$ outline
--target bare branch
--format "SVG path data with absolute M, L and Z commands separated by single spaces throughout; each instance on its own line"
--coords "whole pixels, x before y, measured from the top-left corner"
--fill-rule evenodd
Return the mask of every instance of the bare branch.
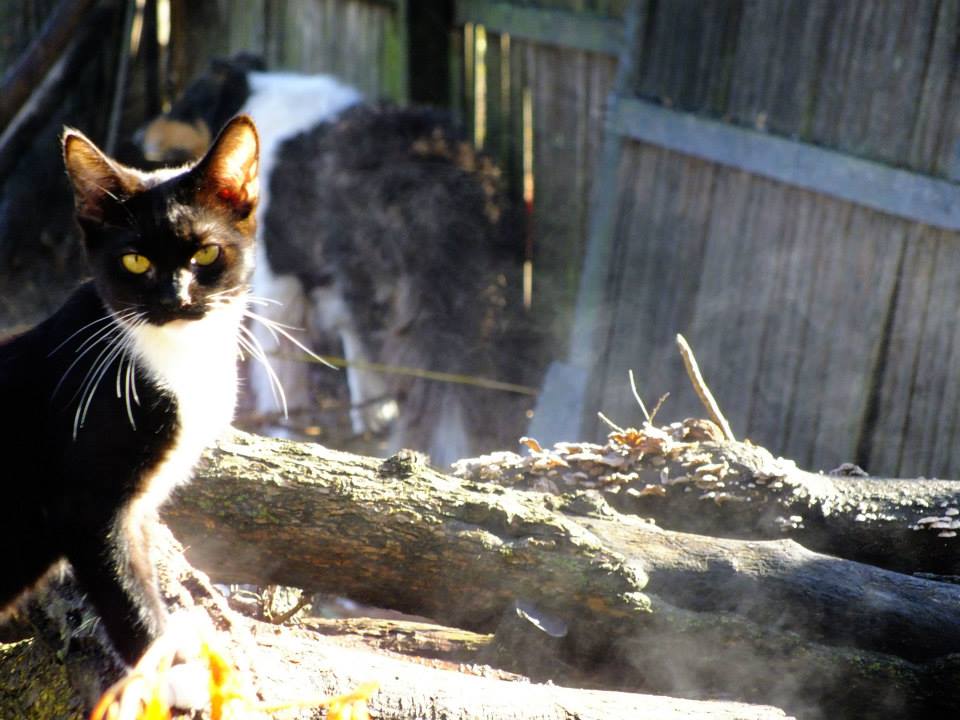
M 676 337 L 676 343 L 683 359 L 686 370 L 695 391 L 712 419 L 722 430 L 726 439 L 732 441 L 736 439 L 728 422 L 721 411 L 718 404 L 706 384 L 700 371 L 692 350 L 683 336 L 679 334 Z

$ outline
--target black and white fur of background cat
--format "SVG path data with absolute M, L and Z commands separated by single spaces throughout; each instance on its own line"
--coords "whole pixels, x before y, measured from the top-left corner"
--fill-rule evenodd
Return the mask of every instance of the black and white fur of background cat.
M 363 370 L 363 362 L 417 368 L 528 383 L 535 363 L 527 360 L 534 344 L 518 320 L 522 312 L 506 299 L 503 268 L 514 262 L 519 215 L 502 191 L 498 169 L 454 130 L 445 115 L 435 110 L 366 103 L 359 92 L 329 76 L 266 72 L 248 55 L 215 63 L 210 71 L 192 84 L 172 110 L 143 129 L 139 140 L 147 159 L 172 162 L 196 155 L 224 120 L 239 111 L 254 117 L 261 135 L 261 191 L 258 256 L 253 284 L 255 294 L 280 302 L 259 310 L 272 320 L 307 329 L 309 345 L 343 349 L 354 432 L 389 430 L 389 450 L 408 447 L 426 451 L 437 464 L 512 444 L 523 431 L 525 402 L 505 393 Z M 310 409 L 316 395 L 309 365 L 276 357 L 271 360 L 292 415 Z M 275 381 L 264 368 L 250 367 L 252 403 L 262 416 L 277 412 Z M 268 353 L 285 352 L 265 328 L 253 328 Z

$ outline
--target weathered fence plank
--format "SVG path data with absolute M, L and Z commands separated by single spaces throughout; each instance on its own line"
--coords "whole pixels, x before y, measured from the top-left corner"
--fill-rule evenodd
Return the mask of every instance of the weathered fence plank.
M 686 330 L 692 317 L 704 256 L 704 228 L 708 216 L 709 194 L 701 192 L 712 184 L 712 165 L 640 144 L 626 145 L 621 164 L 616 236 L 620 241 L 614 246 L 610 280 L 612 293 L 610 336 L 597 352 L 603 380 L 594 410 L 600 409 L 620 423 L 636 423 L 643 420 L 628 388 L 627 369 L 635 369 L 642 393 L 651 404 L 662 392 L 680 390 L 679 396 L 670 400 L 670 412 L 694 405 L 692 394 L 684 399 L 682 385 L 671 385 L 672 367 L 680 362 L 672 343 L 676 332 Z
M 546 346 L 548 356 L 555 357 L 566 352 L 585 248 L 592 183 L 602 143 L 606 101 L 612 88 L 623 32 L 621 19 L 630 0 L 544 0 L 523 4 L 464 0 L 456 3 L 456 21 L 464 25 L 468 124 L 476 123 L 477 112 L 485 112 L 487 123 L 486 146 L 501 158 L 509 157 L 509 173 L 519 196 L 523 184 L 523 150 L 524 122 L 533 123 L 532 182 L 534 188 L 530 220 L 530 234 L 533 268 L 531 313 L 548 338 Z M 504 60 L 497 55 L 502 36 L 509 35 L 510 99 L 509 108 L 492 96 L 504 88 L 490 73 Z M 470 51 L 477 35 L 476 24 L 484 26 L 489 61 L 483 88 L 476 83 L 475 53 Z M 497 111 L 508 111 L 512 121 L 500 125 L 513 136 L 509 139 L 491 137 L 493 115 Z M 524 107 L 524 96 L 529 97 L 529 107 Z
M 958 122 L 957 3 L 925 1 L 911 6 L 855 0 L 845 3 L 678 0 L 650 5 L 639 29 L 628 38 L 635 48 L 631 89 L 617 103 L 611 131 L 642 143 L 627 142 L 614 202 L 592 224 L 614 228 L 609 264 L 612 328 L 595 352 L 594 400 L 586 400 L 586 416 L 597 406 L 619 418 L 632 411 L 633 400 L 623 393 L 625 369 L 634 367 L 648 397 L 683 386 L 668 327 L 687 334 L 734 429 L 816 468 L 856 459 L 875 473 L 941 475 L 960 472 L 958 397 L 950 388 L 957 354 L 958 298 L 950 270 L 960 246 L 960 192 L 955 147 Z M 706 171 L 690 163 L 689 155 L 748 172 L 716 167 L 706 188 L 692 181 Z M 695 410 L 694 400 L 682 392 L 666 407 L 681 415 Z M 685 262 L 690 278 L 674 275 L 663 263 Z M 651 165 L 652 147 L 670 148 L 667 159 Z M 585 417 L 585 424 L 598 433 L 602 427 Z
M 918 228 L 907 246 L 898 298 L 892 323 L 886 370 L 873 437 L 872 454 L 877 464 L 919 468 L 918 475 L 949 477 L 960 473 L 960 458 L 956 452 L 958 392 L 957 371 L 960 349 L 957 309 L 960 305 L 960 292 L 956 280 L 956 269 L 960 263 L 960 244 L 954 234 Z
M 374 2 L 363 0 L 313 0 L 291 3 L 268 0 L 224 0 L 218 3 L 191 3 L 184 0 L 173 0 L 175 66 L 178 70 L 178 80 L 184 84 L 204 69 L 209 57 L 232 55 L 240 50 L 261 54 L 271 69 L 332 74 L 357 87 L 373 99 L 384 96 L 404 101 L 407 93 L 404 3 Z
M 533 312 L 552 328 L 550 334 L 557 344 L 564 343 L 569 328 L 579 282 L 580 261 L 583 255 L 592 178 L 601 138 L 603 105 L 615 71 L 614 61 L 606 56 L 523 43 L 531 90 L 534 131 L 533 155 L 535 192 L 533 209 L 534 255 Z
M 960 231 L 960 188 L 957 184 L 795 141 L 664 108 L 656 104 L 633 99 L 619 101 L 616 115 L 612 120 L 614 130 L 623 135 L 773 179 L 921 222 Z
M 667 105 L 792 137 L 883 162 L 945 176 L 943 158 L 952 154 L 958 110 L 951 81 L 959 72 L 955 62 L 957 3 L 926 0 L 908 5 L 857 0 L 841 3 L 799 0 L 768 2 L 684 0 L 658 4 L 643 30 L 647 47 L 641 58 L 632 96 L 654 98 Z
M 567 50 L 573 49 L 611 55 L 617 54 L 623 41 L 622 25 L 616 18 L 603 16 L 613 8 L 603 8 L 604 15 L 596 14 L 597 9 L 586 13 L 582 7 L 562 7 L 565 3 L 552 3 L 555 7 L 524 7 L 508 2 L 491 2 L 487 0 L 459 0 L 456 4 L 456 21 L 460 24 L 471 22 L 481 24 L 496 32 L 507 32 L 515 37 L 545 45 L 559 46 Z
M 697 353 L 708 379 L 736 432 L 777 448 L 802 463 L 828 468 L 855 459 L 899 266 L 899 254 L 910 225 L 875 212 L 648 146 L 631 144 L 618 207 L 617 255 L 612 265 L 613 333 L 600 357 L 603 390 L 598 407 L 623 422 L 636 421 L 635 402 L 625 393 L 627 368 L 635 369 L 648 400 L 666 391 L 677 392 L 665 408 L 670 417 L 696 413 L 698 401 L 686 388 L 673 345 L 673 333 L 684 331 Z

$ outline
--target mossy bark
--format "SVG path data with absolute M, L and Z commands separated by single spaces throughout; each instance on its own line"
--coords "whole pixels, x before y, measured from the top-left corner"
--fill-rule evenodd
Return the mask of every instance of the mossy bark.
M 938 709 L 960 701 L 959 692 L 944 684 L 943 664 L 960 644 L 960 588 L 814 553 L 789 540 L 757 541 L 712 538 L 669 531 L 617 511 L 596 494 L 523 492 L 485 481 L 457 466 L 467 479 L 447 477 L 424 465 L 414 453 L 383 461 L 338 453 L 320 447 L 238 434 L 207 454 L 194 480 L 167 510 L 168 520 L 189 547 L 191 559 L 223 580 L 279 583 L 346 595 L 358 601 L 424 615 L 452 625 L 497 633 L 499 663 L 540 678 L 589 669 L 596 683 L 709 698 L 721 694 L 772 704 L 812 717 L 812 708 L 838 718 L 868 703 L 892 717 L 908 717 L 919 708 Z M 673 461 L 701 467 L 721 457 L 731 468 L 761 459 L 755 470 L 777 496 L 800 496 L 786 472 L 764 476 L 780 463 L 752 446 L 699 442 Z M 476 463 L 495 475 L 496 458 L 482 458 Z M 800 475 L 822 491 L 832 480 Z
M 197 632 L 235 667 L 233 691 L 255 702 L 277 705 L 349 692 L 362 683 L 375 682 L 380 686 L 369 702 L 373 716 L 385 720 L 407 720 L 413 717 L 434 717 L 461 720 L 560 720 L 571 717 L 593 720 L 640 717 L 655 720 L 779 720 L 787 716 L 776 708 L 725 701 L 705 702 L 632 693 L 566 688 L 554 685 L 509 681 L 479 673 L 454 672 L 448 667 L 431 667 L 427 661 L 409 662 L 395 656 L 345 645 L 303 629 L 265 624 L 231 612 L 203 574 L 189 567 L 172 535 L 163 530 L 157 537 L 163 555 L 161 581 L 164 597 L 175 614 L 170 622 L 172 633 Z M 8 718 L 39 720 L 83 717 L 95 697 L 118 675 L 104 636 L 94 623 L 76 621 L 89 616 L 89 609 L 70 579 L 53 583 L 40 597 L 42 604 L 31 614 L 38 631 L 36 639 L 0 649 L 0 707 Z M 320 718 L 320 711 L 308 706 L 284 711 L 283 718 Z M 177 717 L 207 718 L 208 712 L 177 714 Z M 74 678 L 81 675 L 89 679 L 85 688 L 78 688 Z
M 559 443 L 554 448 L 538 448 L 525 457 L 510 452 L 457 462 L 456 475 L 464 479 L 481 479 L 507 486 L 564 492 L 585 487 L 593 488 L 619 511 L 653 519 L 663 528 L 705 535 L 745 539 L 793 539 L 810 549 L 902 572 L 960 576 L 960 480 L 891 479 L 839 474 L 816 474 L 800 470 L 793 461 L 774 457 L 766 449 L 747 442 L 724 441 L 720 429 L 706 420 L 689 420 L 662 428 L 651 427 L 611 432 L 605 444 Z M 839 470 L 858 472 L 853 466 Z
M 473 658 L 542 680 L 632 692 L 610 694 L 510 683 L 408 667 L 301 631 L 260 624 L 227 611 L 216 590 L 180 556 L 171 540 L 164 543 L 163 578 L 167 602 L 175 608 L 202 607 L 261 697 L 273 700 L 345 689 L 367 679 L 390 678 L 374 706 L 380 718 L 436 713 L 445 717 L 783 717 L 774 708 L 713 703 L 719 697 L 775 705 L 800 718 L 878 717 L 893 718 L 948 711 L 960 702 L 960 587 L 818 554 L 791 540 L 764 541 L 715 538 L 670 531 L 612 507 L 600 494 L 577 490 L 555 495 L 503 485 L 562 481 L 563 475 L 523 473 L 523 462 L 596 477 L 585 463 L 600 452 L 581 446 L 534 452 L 529 460 L 497 458 L 457 465 L 461 478 L 439 474 L 411 452 L 384 461 L 326 450 L 322 447 L 236 433 L 206 454 L 190 484 L 167 506 L 166 518 L 188 549 L 188 558 L 221 581 L 284 584 L 346 596 L 368 604 L 419 614 L 449 625 L 493 634 L 467 650 Z M 84 678 L 91 687 L 110 675 L 110 652 L 90 653 L 97 629 L 69 606 L 80 596 L 59 585 L 34 616 L 41 641 L 61 654 L 74 692 Z M 651 437 L 624 436 L 623 443 L 636 449 L 659 437 L 661 463 L 647 447 L 652 467 L 686 459 L 691 486 L 731 481 L 716 462 L 718 451 L 731 468 L 738 447 L 697 440 L 675 448 L 651 431 Z M 789 474 L 770 475 L 769 459 L 752 471 L 768 485 L 790 482 Z M 650 692 L 712 700 L 698 705 L 636 694 Z M 648 484 L 629 486 L 623 481 L 623 497 L 643 497 Z

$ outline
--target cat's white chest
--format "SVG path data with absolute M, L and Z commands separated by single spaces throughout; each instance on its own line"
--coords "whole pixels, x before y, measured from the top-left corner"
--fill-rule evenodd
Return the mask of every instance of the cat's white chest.
M 138 363 L 142 363 L 155 382 L 176 398 L 179 431 L 174 446 L 156 470 L 150 491 L 164 497 L 172 487 L 188 480 L 192 468 L 205 448 L 213 444 L 229 426 L 233 418 L 237 391 L 237 335 L 243 309 L 238 304 L 216 309 L 200 320 L 174 322 L 161 326 L 147 324 L 131 329 Z

